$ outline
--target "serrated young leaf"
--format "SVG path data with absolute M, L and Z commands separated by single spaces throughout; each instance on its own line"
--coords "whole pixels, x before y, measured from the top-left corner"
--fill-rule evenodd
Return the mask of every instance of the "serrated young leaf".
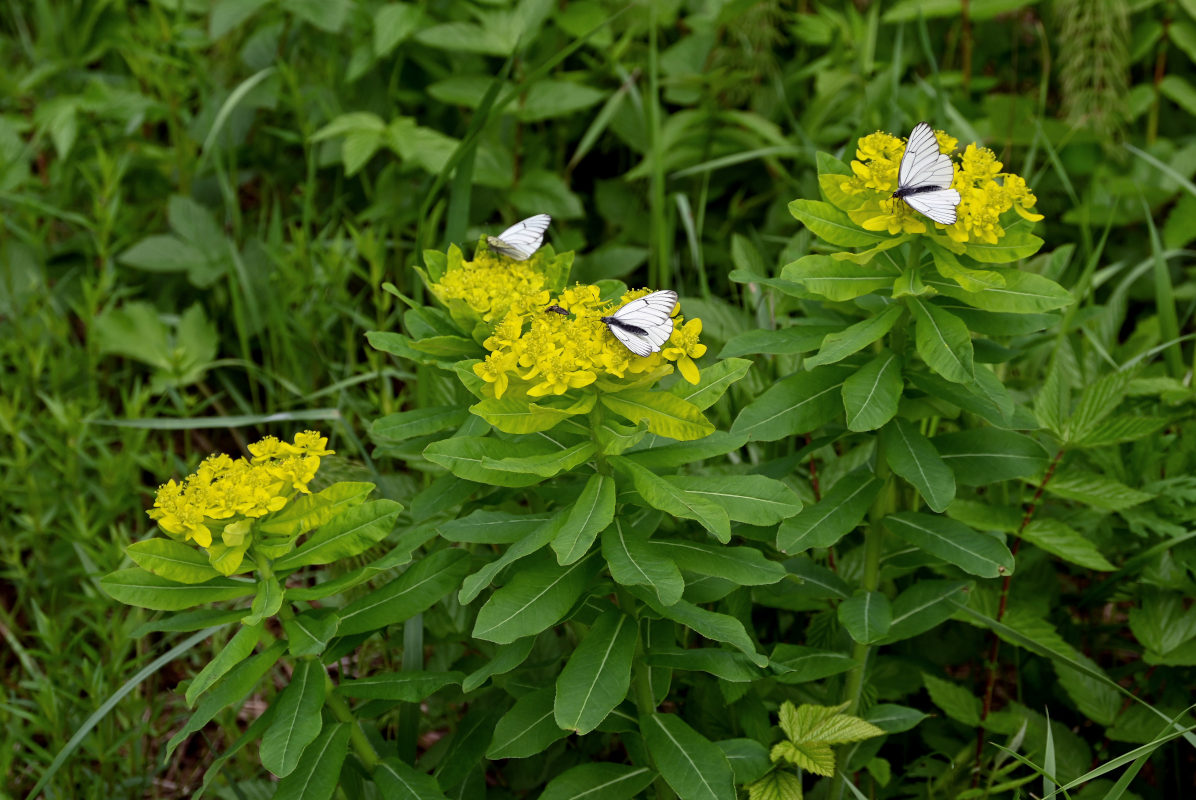
M 1105 419 L 1093 426 L 1081 437 L 1074 440 L 1072 444 L 1079 447 L 1092 448 L 1137 441 L 1158 432 L 1171 422 L 1167 418 L 1148 416 L 1116 415 Z
M 1101 571 L 1111 571 L 1116 568 L 1100 552 L 1096 545 L 1070 526 L 1058 519 L 1041 517 L 1034 519 L 1021 530 L 1021 538 L 1058 557 L 1089 569 Z
M 1035 397 L 1033 406 L 1034 414 L 1041 425 L 1061 440 L 1064 438 L 1071 391 L 1062 369 L 1050 368 L 1047 375 Z
M 923 674 L 923 682 L 933 702 L 951 718 L 969 727 L 978 727 L 980 723 L 981 702 L 979 698 L 966 688 L 954 682 L 937 678 L 928 674 Z
M 775 769 L 748 785 L 749 800 L 803 800 L 802 781 L 798 776 L 782 769 Z
M 770 757 L 774 763 L 783 761 L 813 773 L 829 777 L 834 774 L 835 764 L 834 753 L 830 745 L 820 742 L 804 742 L 799 744 L 786 740 L 774 745 L 770 751 Z
M 1113 413 L 1125 397 L 1131 377 L 1127 372 L 1117 371 L 1103 376 L 1084 389 L 1066 426 L 1067 438 L 1072 441 L 1083 440 L 1097 424 Z
M 1153 493 L 1141 491 L 1101 474 L 1084 470 L 1064 468 L 1058 470 L 1046 485 L 1047 493 L 1109 511 L 1121 511 L 1142 503 L 1155 497 Z

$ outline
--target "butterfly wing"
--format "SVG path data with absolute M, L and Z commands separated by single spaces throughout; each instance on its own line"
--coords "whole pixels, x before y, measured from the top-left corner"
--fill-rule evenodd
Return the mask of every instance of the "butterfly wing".
M 961 198 L 959 192 L 952 188 L 909 195 L 903 197 L 904 201 L 915 210 L 934 221 L 946 225 L 955 224 L 957 217 L 957 208 Z
M 544 235 L 552 218 L 546 214 L 539 214 L 521 221 L 505 230 L 497 237 L 486 237 L 491 248 L 514 259 L 522 261 L 528 259 L 542 246 Z
M 937 140 L 930 125 L 921 121 L 911 132 L 899 167 L 898 184 L 899 189 L 915 188 L 921 186 L 932 186 L 942 189 L 950 187 L 954 174 L 952 163 L 948 156 L 940 152 Z
M 661 290 L 632 301 L 617 310 L 611 317 L 613 324 L 607 324 L 610 331 L 630 350 L 638 356 L 645 357 L 660 350 L 671 335 L 673 328 L 672 313 L 677 303 L 678 296 L 673 290 Z M 643 334 L 628 330 L 624 325 L 643 330 Z

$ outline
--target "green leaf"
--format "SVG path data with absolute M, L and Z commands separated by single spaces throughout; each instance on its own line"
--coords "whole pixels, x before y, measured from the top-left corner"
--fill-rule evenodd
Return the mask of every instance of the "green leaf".
M 491 596 L 479 611 L 472 636 L 503 644 L 538 633 L 559 622 L 588 587 L 601 562 L 592 556 L 580 560 L 568 566 L 560 566 L 553 558 L 541 556 L 536 558 L 532 564 L 521 569 L 510 581 Z
M 261 764 L 279 777 L 285 777 L 295 770 L 305 749 L 319 734 L 322 728 L 321 712 L 325 698 L 326 677 L 322 663 L 314 659 L 301 659 L 296 664 L 289 683 L 274 702 L 277 707 L 274 720 L 263 736 L 260 751 Z
M 917 297 L 910 297 L 907 302 L 916 320 L 916 345 L 918 353 L 929 367 L 944 378 L 957 383 L 970 383 L 976 378 L 973 360 L 973 350 L 970 333 L 965 323 L 956 316 L 934 304 Z
M 610 461 L 619 469 L 630 475 L 636 490 L 648 505 L 678 517 L 696 520 L 722 543 L 730 540 L 730 522 L 726 511 L 713 501 L 689 493 L 631 460 L 623 457 L 610 457 Z
M 468 411 L 457 405 L 424 408 L 390 414 L 374 420 L 369 429 L 371 438 L 380 443 L 398 443 L 414 438 L 458 428 L 468 418 Z
M 615 608 L 608 608 L 599 617 L 569 658 L 557 679 L 555 698 L 555 718 L 557 726 L 583 735 L 592 731 L 626 698 L 631 678 L 631 671 L 637 643 L 637 622 Z
M 788 684 L 797 684 L 810 682 L 846 672 L 855 667 L 857 663 L 851 656 L 843 653 L 803 646 L 787 644 L 779 644 L 770 658 L 770 665 L 777 674 L 777 681 Z
M 873 246 L 890 238 L 889 236 L 865 230 L 856 225 L 844 212 L 825 202 L 800 199 L 791 202 L 788 207 L 791 214 L 800 221 L 815 235 L 829 243 L 845 247 Z
M 1076 469 L 1059 469 L 1046 485 L 1046 491 L 1055 496 L 1079 502 L 1096 508 L 1113 511 L 1124 510 L 1154 498 L 1154 494 L 1135 489 L 1109 477 L 1097 473 Z
M 1090 719 L 1105 727 L 1113 727 L 1122 705 L 1122 696 L 1110 683 L 1110 679 L 1101 680 L 1073 668 L 1062 662 L 1053 663 L 1060 684 L 1081 712 Z M 1080 653 L 1076 653 L 1072 656 L 1092 671 L 1101 673 L 1100 667 L 1093 661 Z
M 884 351 L 866 364 L 843 382 L 842 395 L 849 430 L 858 432 L 874 430 L 883 426 L 895 416 L 902 395 L 903 383 L 901 372 L 902 361 L 898 356 L 888 351 Z
M 733 782 L 733 772 L 724 754 L 720 749 L 678 717 L 671 714 L 655 713 L 640 717 L 640 730 L 653 761 L 668 784 L 684 800 L 735 800 L 736 794 Z
M 1071 439 L 1071 444 L 1079 447 L 1092 448 L 1141 440 L 1156 433 L 1169 424 L 1170 420 L 1162 417 L 1146 416 L 1116 415 L 1098 423 L 1080 437 Z
M 267 578 L 259 578 L 257 591 L 251 607 L 251 613 L 242 618 L 242 623 L 248 625 L 257 625 L 267 618 L 272 617 L 277 614 L 284 600 L 284 591 L 278 577 L 273 575 Z
M 847 704 L 832 707 L 807 704 L 795 708 L 792 702 L 786 700 L 779 710 L 779 723 L 788 740 L 780 743 L 769 753 L 774 762 L 782 759 L 817 774 L 828 776 L 834 775 L 835 758 L 830 746 L 858 741 L 883 735 L 884 731 L 862 719 L 842 713 Z
M 568 447 L 560 447 L 552 452 L 523 457 L 496 459 L 483 456 L 482 461 L 483 467 L 507 472 L 536 475 L 542 478 L 552 477 L 562 472 L 571 470 L 590 459 L 597 450 L 597 446 L 592 442 L 584 441 Z
M 979 698 L 966 688 L 956 683 L 934 677 L 928 674 L 923 674 L 922 678 L 931 699 L 947 716 L 969 727 L 979 727 L 981 723 L 981 703 Z
M 1050 279 L 1034 273 L 1015 270 L 1000 269 L 992 271 L 1003 279 L 1004 285 L 968 290 L 947 282 L 929 281 L 942 294 L 957 299 L 971 306 L 985 311 L 1020 314 L 1037 313 L 1057 310 L 1072 304 L 1074 299 L 1069 291 Z
M 743 784 L 757 779 L 766 773 L 771 767 L 767 748 L 762 744 L 752 739 L 744 738 L 721 740 L 715 743 L 724 753 L 732 767 L 736 784 Z
M 807 368 L 838 362 L 844 358 L 857 352 L 877 341 L 890 331 L 905 310 L 900 304 L 889 304 L 880 313 L 837 332 L 826 335 L 817 354 L 805 359 L 804 363 Z
M 386 57 L 401 43 L 414 34 L 424 21 L 423 10 L 418 6 L 405 3 L 392 2 L 380 7 L 374 14 L 373 37 L 373 49 L 374 57 L 380 59 Z
M 1012 574 L 1014 570 L 1014 560 L 1008 549 L 994 537 L 974 531 L 961 523 L 945 517 L 913 512 L 900 512 L 884 517 L 884 524 L 892 532 L 911 544 L 971 574 L 989 578 Z
M 628 453 L 627 457 L 644 467 L 654 471 L 688 465 L 717 456 L 721 456 L 739 449 L 745 444 L 748 438 L 746 434 L 732 434 L 721 431 L 717 431 L 698 441 L 677 443 Z
M 568 731 L 562 729 L 554 719 L 554 697 L 556 693 L 553 687 L 546 687 L 526 694 L 517 700 L 515 704 L 496 724 L 493 737 L 486 752 L 486 759 L 525 758 L 541 754 L 550 745 L 568 735 Z
M 904 732 L 913 728 L 929 715 L 909 707 L 892 704 L 879 704 L 870 708 L 863 718 L 887 733 Z
M 492 738 L 497 721 L 505 710 L 505 703 L 493 702 L 474 705 L 460 722 L 456 724 L 447 749 L 434 774 L 439 785 L 449 790 L 463 782 L 482 760 Z M 463 790 L 458 797 L 471 798 L 479 795 L 469 794 Z
M 901 593 L 892 603 L 892 615 L 890 629 L 882 641 L 886 644 L 914 637 L 932 629 L 951 617 L 955 611 L 954 600 L 965 602 L 961 594 L 970 588 L 971 584 L 965 581 L 935 580 L 922 579 Z
M 251 655 L 264 634 L 262 625 L 242 625 L 225 646 L 212 658 L 205 665 L 191 682 L 184 695 L 187 706 L 194 706 L 195 700 L 232 669 Z
M 798 553 L 814 547 L 831 547 L 845 535 L 855 529 L 862 521 L 883 484 L 868 470 L 856 470 L 842 477 L 823 497 L 819 502 L 803 509 L 799 514 L 784 521 L 778 530 L 776 547 L 784 553 Z
M 780 481 L 760 475 L 706 475 L 702 476 L 672 476 L 668 478 L 669 482 L 690 494 L 706 498 L 722 506 L 732 521 L 761 526 L 774 525 L 800 511 L 802 507 L 801 500 L 793 490 Z
M 381 672 L 356 680 L 342 680 L 336 690 L 338 694 L 349 697 L 419 703 L 444 687 L 453 684 L 460 684 L 464 675 L 459 671 L 435 672 L 413 670 L 398 672 Z
M 130 558 L 143 569 L 171 581 L 186 584 L 196 584 L 222 577 L 220 573 L 212 567 L 204 551 L 174 540 L 162 538 L 152 538 L 131 544 L 125 549 Z
M 351 603 L 341 611 L 339 634 L 345 636 L 373 631 L 408 619 L 416 614 L 426 610 L 458 586 L 469 565 L 469 555 L 464 550 L 451 548 L 438 551 L 417 561 L 399 577 Z
M 936 449 L 953 472 L 958 483 L 973 486 L 984 486 L 1005 480 L 1038 474 L 1045 468 L 1048 459 L 1046 450 L 1032 438 L 1015 432 L 990 428 L 982 428 L 939 435 L 932 440 Z
M 1065 426 L 1065 435 L 1070 440 L 1083 440 L 1101 422 L 1115 411 L 1125 397 L 1129 386 L 1130 377 L 1127 373 L 1119 371 L 1102 376 L 1084 389 L 1074 411 Z
M 650 545 L 648 535 L 622 519 L 617 518 L 602 533 L 602 554 L 615 581 L 624 586 L 640 585 L 652 587 L 661 605 L 668 606 L 674 604 L 681 598 L 685 585 L 681 572 L 675 563 Z
M 350 730 L 350 723 L 332 723 L 324 727 L 317 739 L 310 744 L 305 752 L 306 756 L 295 770 L 279 782 L 272 800 L 330 800 L 338 785 L 342 766 L 347 753 Z
M 389 757 L 382 760 L 374 771 L 373 778 L 381 796 L 391 800 L 447 800 L 433 776 L 417 770 L 396 757 Z
M 335 635 L 339 626 L 339 618 L 328 609 L 314 609 L 302 613 L 290 619 L 282 619 L 282 626 L 289 642 L 288 649 L 291 655 L 296 658 L 320 654 Z
M 892 610 L 886 595 L 879 592 L 861 592 L 840 603 L 837 610 L 838 619 L 854 641 L 864 644 L 873 643 L 887 634 L 891 624 Z
M 513 562 L 533 554 L 550 543 L 566 519 L 569 509 L 565 508 L 557 512 L 547 521 L 507 549 L 500 558 L 487 564 L 464 580 L 457 600 L 463 604 L 471 603 L 484 588 L 489 585 L 500 572 Z
M 297 586 L 286 589 L 286 598 L 291 601 L 303 601 L 318 600 L 336 594 L 340 594 L 371 579 L 381 572 L 389 572 L 412 561 L 414 551 L 425 544 L 435 535 L 435 529 L 428 525 L 409 527 L 396 541 L 395 546 L 380 557 L 361 567 L 341 573 L 337 577 L 322 581 L 310 586 Z
M 656 773 L 646 767 L 642 767 L 604 762 L 593 762 L 576 766 L 557 776 L 547 785 L 538 800 L 632 800 L 652 783 Z
M 737 619 L 728 615 L 706 610 L 683 600 L 667 607 L 659 604 L 654 597 L 639 587 L 631 587 L 630 592 L 647 604 L 658 614 L 686 626 L 705 638 L 729 644 L 743 652 L 757 665 L 763 667 L 768 663 L 768 659 L 756 651 L 755 646 L 741 622 Z
M 943 512 L 954 499 L 956 488 L 954 473 L 931 443 L 913 424 L 902 418 L 895 418 L 881 431 L 880 448 L 890 469 L 917 489 L 930 508 L 937 512 Z
M 294 537 L 323 525 L 348 509 L 362 504 L 376 486 L 371 482 L 338 482 L 319 492 L 294 499 L 281 509 L 261 519 L 256 526 L 256 530 L 264 534 Z
M 738 358 L 729 358 L 722 356 L 723 360 L 701 370 L 699 382 L 695 385 L 680 380 L 668 389 L 671 393 L 701 410 L 707 409 L 721 398 L 729 387 L 746 376 L 753 364 L 750 360 Z
M 653 646 L 648 649 L 645 660 L 651 666 L 692 671 L 704 671 L 724 681 L 735 682 L 750 682 L 761 678 L 761 673 L 752 660 L 742 653 L 712 647 L 696 648 L 657 647 Z
M 324 524 L 297 549 L 277 559 L 274 563 L 275 570 L 293 570 L 306 565 L 325 564 L 360 554 L 387 536 L 393 528 L 402 506 L 394 501 L 382 499 L 349 508 Z
M 748 787 L 748 800 L 803 800 L 802 779 L 791 772 L 780 769 L 774 769 L 752 783 Z
M 253 595 L 256 591 L 256 583 L 228 578 L 216 578 L 201 584 L 182 584 L 154 575 L 138 567 L 113 572 L 100 579 L 101 588 L 117 601 L 134 606 L 156 610 L 172 611 Z
M 1011 415 L 999 406 L 990 398 L 977 392 L 976 384 L 962 385 L 945 380 L 934 374 L 914 369 L 906 369 L 905 376 L 912 385 L 927 395 L 926 401 L 937 407 L 948 404 L 978 415 L 991 424 L 1002 428 L 1011 426 Z M 948 411 L 947 415 L 954 415 L 953 411 Z M 982 374 L 978 369 L 977 374 Z
M 564 565 L 572 564 L 588 553 L 597 536 L 611 524 L 615 511 L 615 481 L 609 476 L 594 474 L 589 479 L 580 495 L 569 510 L 565 520 L 551 543 L 559 564 Z
M 841 402 L 840 387 L 852 371 L 841 367 L 826 366 L 790 375 L 773 385 L 741 411 L 731 427 L 731 434 L 744 434 L 757 441 L 773 441 L 802 433 L 810 432 L 831 421 L 840 413 Z
M 1039 517 L 1031 521 L 1020 533 L 1021 538 L 1056 556 L 1089 569 L 1101 571 L 1112 571 L 1116 567 L 1104 557 L 1093 543 L 1070 526 L 1058 519 Z
M 870 265 L 862 265 L 838 261 L 825 255 L 807 255 L 796 261 L 784 266 L 781 271 L 781 277 L 810 293 L 837 302 L 848 301 L 892 287 L 896 277 L 895 273 L 879 270 Z
M 814 325 L 795 325 L 791 327 L 773 330 L 753 329 L 739 333 L 731 338 L 719 353 L 719 357 L 730 360 L 732 356 L 767 354 L 797 354 L 815 351 L 821 346 L 826 336 L 841 331 L 840 326 Z
M 470 411 L 503 432 L 515 434 L 526 434 L 549 430 L 562 421 L 576 415 L 588 413 L 593 407 L 596 400 L 596 395 L 588 393 L 575 402 L 565 408 L 544 404 L 539 404 L 520 398 L 509 395 L 501 399 L 485 398 L 476 404 L 470 407 Z
M 459 478 L 487 485 L 513 487 L 523 487 L 539 483 L 542 479 L 539 475 L 512 472 L 485 466 L 484 459 L 494 461 L 506 458 L 523 458 L 554 455 L 560 448 L 547 441 L 521 441 L 516 443 L 489 437 L 463 437 L 454 437 L 431 443 L 424 451 L 425 458 L 447 469 Z
M 681 540 L 650 540 L 649 548 L 670 559 L 685 571 L 721 578 L 743 586 L 768 585 L 778 582 L 785 577 L 786 571 L 781 564 L 769 560 L 758 550 L 752 547 L 733 547 Z
M 601 394 L 600 400 L 604 406 L 634 423 L 645 422 L 650 433 L 683 441 L 699 439 L 712 433 L 715 429 L 697 406 L 669 392 L 646 390 L 627 390 L 614 394 Z
M 545 523 L 554 517 L 555 512 L 543 512 L 532 514 L 515 514 L 498 511 L 478 510 L 466 516 L 439 524 L 436 528 L 437 534 L 449 541 L 462 543 L 485 544 L 507 544 L 521 540 L 538 529 Z
M 530 636 L 512 643 L 495 648 L 495 653 L 491 660 L 467 676 L 462 682 L 462 690 L 467 693 L 474 691 L 492 677 L 504 674 L 521 665 L 530 654 L 537 638 Z
M 931 240 L 930 248 L 936 270 L 945 278 L 955 283 L 939 282 L 931 276 L 924 276 L 925 283 L 933 286 L 942 294 L 948 294 L 958 286 L 967 293 L 981 292 L 989 288 L 1002 287 L 1006 284 L 1004 277 L 996 271 L 971 269 L 962 265 L 952 252 L 936 244 Z
M 995 245 L 973 240 L 965 244 L 965 253 L 978 262 L 992 264 L 1012 262 L 1032 255 L 1038 251 L 1044 243 L 1042 239 L 1018 228 L 1010 228 Z

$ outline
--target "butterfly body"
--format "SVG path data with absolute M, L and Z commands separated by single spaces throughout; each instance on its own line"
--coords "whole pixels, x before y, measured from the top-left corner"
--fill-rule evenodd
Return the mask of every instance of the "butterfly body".
M 542 245 L 545 232 L 552 219 L 548 214 L 539 214 L 521 221 L 503 231 L 499 236 L 486 236 L 487 245 L 493 250 L 516 260 L 523 261 L 531 257 Z
M 601 318 L 613 336 L 632 352 L 642 358 L 660 351 L 673 332 L 672 312 L 676 306 L 678 297 L 676 292 L 669 290 L 660 290 L 629 302 L 610 315 Z
M 905 152 L 900 163 L 898 178 L 898 189 L 891 195 L 895 199 L 901 199 L 914 210 L 936 222 L 947 225 L 954 224 L 957 218 L 957 210 L 961 197 L 958 191 L 950 187 L 954 176 L 954 168 L 949 157 L 940 152 L 933 129 L 924 121 L 915 126 L 908 139 Z

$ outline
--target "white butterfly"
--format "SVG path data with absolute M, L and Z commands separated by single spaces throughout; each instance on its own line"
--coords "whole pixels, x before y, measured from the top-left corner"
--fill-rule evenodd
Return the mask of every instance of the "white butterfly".
M 606 323 L 610 331 L 621 343 L 638 356 L 644 357 L 661 350 L 663 345 L 669 338 L 673 329 L 672 312 L 678 301 L 678 294 L 671 290 L 661 290 L 631 301 L 617 310 L 612 315 L 600 318 L 602 322 Z
M 950 187 L 954 173 L 952 162 L 947 155 L 941 153 L 933 129 L 925 122 L 920 122 L 911 132 L 899 167 L 898 188 L 891 197 L 903 199 L 911 208 L 936 222 L 947 225 L 955 223 L 957 218 L 956 209 L 961 199 L 959 192 Z
M 552 219 L 548 214 L 540 214 L 522 220 L 504 231 L 497 237 L 487 235 L 486 239 L 490 248 L 516 260 L 523 261 L 531 257 L 542 245 L 545 232 Z

